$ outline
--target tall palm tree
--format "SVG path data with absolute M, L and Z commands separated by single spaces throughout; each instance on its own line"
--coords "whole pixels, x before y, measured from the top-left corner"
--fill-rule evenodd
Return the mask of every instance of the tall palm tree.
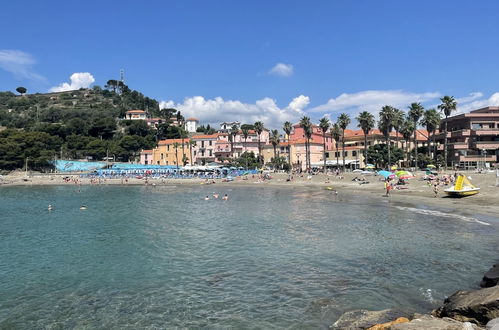
M 193 164 L 193 158 L 192 147 L 195 147 L 196 145 L 196 141 L 192 140 L 188 141 L 187 143 L 189 147 L 190 155 L 190 160 L 192 166 Z
M 416 168 L 418 167 L 417 140 L 417 129 L 418 123 L 420 119 L 423 115 L 425 110 L 423 106 L 419 103 L 412 103 L 409 107 L 408 117 L 414 122 L 414 129 L 415 127 L 414 134 L 414 163 Z
M 357 118 L 356 118 L 358 122 L 358 127 L 361 128 L 364 134 L 364 160 L 365 166 L 367 163 L 367 137 L 369 133 L 375 126 L 375 122 L 374 115 L 367 111 L 364 111 L 359 114 Z
M 431 157 L 431 139 L 433 136 L 433 145 L 435 149 L 435 140 L 434 142 L 435 132 L 438 127 L 439 127 L 441 119 L 440 114 L 436 109 L 429 109 L 424 112 L 424 113 L 423 117 L 421 121 L 421 125 L 425 126 L 428 133 L 427 143 L 428 145 L 428 156 Z M 436 154 L 436 151 L 434 151 L 434 154 Z
M 345 171 L 345 131 L 351 121 L 349 115 L 345 113 L 343 113 L 339 115 L 338 120 L 338 125 L 342 131 L 342 149 L 343 167 L 343 171 Z
M 177 172 L 179 168 L 178 161 L 178 152 L 179 144 L 180 143 L 176 142 L 173 144 L 174 150 L 175 148 L 176 160 L 176 166 Z
M 323 134 L 323 172 L 326 173 L 326 134 L 331 125 L 329 119 L 325 117 L 324 117 L 320 119 L 319 126 Z
M 234 145 L 235 139 L 239 131 L 239 126 L 235 124 L 231 127 L 229 134 L 229 138 L 231 145 L 231 157 L 234 158 Z
M 399 109 L 395 108 L 392 110 L 394 111 L 393 124 L 393 128 L 395 131 L 396 135 L 395 142 L 395 146 L 398 147 L 399 133 L 401 127 L 405 120 L 405 112 Z
M 440 99 L 442 103 L 438 106 L 438 109 L 444 113 L 445 117 L 445 126 L 444 130 L 445 134 L 444 139 L 444 159 L 445 163 L 444 166 L 445 170 L 447 170 L 448 158 L 447 144 L 448 120 L 447 120 L 451 113 L 456 110 L 457 104 L 457 103 L 453 96 L 444 96 L 444 97 Z
M 291 160 L 291 154 L 290 156 L 291 151 L 290 147 L 289 142 L 290 135 L 292 131 L 292 124 L 288 121 L 286 121 L 283 125 L 283 131 L 286 133 L 288 141 L 288 157 L 289 167 L 290 171 L 292 167 Z
M 391 106 L 387 105 L 382 108 L 379 115 L 378 127 L 383 134 L 386 140 L 388 155 L 388 168 L 391 164 L 391 154 L 390 135 L 393 128 L 394 108 Z
M 261 155 L 261 133 L 262 133 L 264 129 L 264 125 L 263 122 L 259 121 L 256 121 L 254 125 L 254 129 L 258 136 L 258 149 L 259 153 L 258 157 L 260 165 L 262 165 L 263 159 Z
M 246 152 L 246 145 L 247 139 L 249 135 L 249 128 L 247 127 L 245 127 L 241 129 L 242 133 L 242 135 L 244 138 L 244 143 L 243 148 L 244 146 L 244 152 L 242 153 Z M 247 168 L 247 157 L 245 157 L 246 161 L 246 170 Z
M 276 168 L 277 160 L 277 146 L 280 142 L 280 135 L 277 129 L 275 129 L 271 131 L 270 142 L 272 143 L 274 151 L 274 169 Z
M 305 116 L 301 118 L 300 123 L 300 124 L 304 131 L 304 134 L 306 138 L 305 146 L 306 158 L 306 170 L 309 171 L 310 169 L 310 139 L 312 135 L 312 124 L 310 118 L 306 116 Z
M 403 123 L 400 129 L 400 133 L 401 133 L 405 142 L 405 152 L 406 164 L 409 164 L 409 157 L 408 146 L 411 138 L 414 132 L 414 124 L 412 120 L 406 118 L 406 119 Z
M 336 154 L 336 166 L 339 167 L 339 150 L 338 152 L 339 146 L 339 141 L 342 135 L 341 130 L 338 124 L 339 123 L 334 123 L 331 129 L 331 134 L 332 140 L 333 138 L 335 142 Z

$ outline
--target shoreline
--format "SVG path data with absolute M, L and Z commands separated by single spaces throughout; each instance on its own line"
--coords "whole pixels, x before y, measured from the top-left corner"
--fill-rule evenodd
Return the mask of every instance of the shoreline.
M 366 176 L 367 184 L 360 184 L 351 179 L 361 176 L 356 173 L 343 173 L 344 179 L 339 179 L 332 175 L 328 175 L 329 183 L 326 183 L 326 177 L 322 174 L 313 175 L 310 180 L 296 175 L 292 181 L 286 181 L 288 174 L 284 173 L 272 173 L 272 180 L 259 181 L 257 176 L 250 176 L 244 181 L 241 176 L 230 182 L 225 182 L 221 179 L 214 179 L 215 183 L 210 185 L 226 187 L 230 186 L 245 187 L 274 187 L 298 189 L 303 188 L 324 190 L 328 188 L 339 193 L 351 196 L 360 195 L 395 203 L 402 204 L 418 205 L 437 208 L 470 216 L 480 215 L 497 218 L 499 214 L 499 187 L 495 186 L 496 178 L 494 173 L 465 173 L 472 178 L 472 182 L 481 189 L 479 194 L 461 198 L 448 198 L 443 191 L 446 187 L 441 187 L 437 198 L 434 197 L 433 189 L 425 182 L 417 178 L 410 180 L 408 184 L 400 190 L 392 190 L 390 197 L 385 197 L 384 186 L 379 176 Z M 82 178 L 75 174 L 60 175 L 62 174 L 35 175 L 29 176 L 26 181 L 25 173 L 16 173 L 12 175 L 3 176 L 0 180 L 0 187 L 25 186 L 86 186 L 90 185 L 97 186 L 146 186 L 145 179 L 130 178 L 125 182 L 118 178 L 108 179 L 101 179 L 101 183 L 92 183 L 90 178 Z M 147 181 L 149 186 L 162 186 L 171 187 L 181 185 L 197 186 L 206 184 L 205 179 L 157 179 L 151 178 Z M 62 176 L 67 176 L 79 182 L 64 182 Z

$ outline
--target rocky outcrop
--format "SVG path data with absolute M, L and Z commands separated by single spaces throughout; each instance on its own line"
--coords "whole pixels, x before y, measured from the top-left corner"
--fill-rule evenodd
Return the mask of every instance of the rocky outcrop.
M 449 317 L 462 322 L 472 322 L 483 326 L 493 319 L 499 317 L 499 286 L 473 291 L 458 291 L 444 301 L 444 305 L 433 311 L 431 315 L 438 317 Z
M 397 310 L 388 309 L 379 311 L 358 310 L 350 311 L 343 314 L 331 327 L 332 329 L 353 330 L 358 330 L 367 329 L 373 326 L 380 324 L 389 322 L 394 320 L 402 316 L 408 316 L 407 313 Z
M 499 330 L 499 318 L 496 318 L 488 322 L 485 328 L 487 330 Z
M 480 287 L 484 288 L 496 286 L 498 284 L 499 280 L 499 264 L 495 264 L 490 270 L 485 273 L 482 280 L 480 284 Z
M 410 321 L 411 322 L 396 324 L 391 326 L 389 330 L 456 330 L 477 330 L 484 329 L 472 323 L 466 322 L 460 322 L 450 318 L 438 318 L 431 316 L 427 315 L 423 315 Z

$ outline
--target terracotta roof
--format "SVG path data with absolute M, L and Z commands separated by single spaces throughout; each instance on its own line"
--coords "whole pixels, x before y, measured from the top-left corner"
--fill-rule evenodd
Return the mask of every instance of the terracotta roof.
M 155 121 L 159 121 L 163 119 L 161 118 L 147 118 L 146 121 L 151 122 Z
M 182 143 L 182 139 L 167 139 L 165 140 L 160 140 L 158 143 L 158 145 L 163 145 L 172 144 L 176 143 L 176 142 L 181 144 Z M 189 138 L 185 138 L 184 140 L 184 144 L 185 143 L 189 141 Z
M 147 113 L 143 110 L 128 110 L 130 111 L 126 111 L 126 113 Z
M 152 150 L 144 150 L 140 153 L 151 153 L 154 151 Z
M 190 138 L 194 139 L 215 139 L 220 135 L 222 134 L 218 133 L 213 133 L 215 134 L 205 135 L 195 135 Z
M 345 138 L 353 137 L 358 136 L 363 137 L 364 133 L 361 129 L 357 130 L 351 130 L 347 129 L 346 131 L 345 129 Z M 420 141 L 426 141 L 427 139 L 428 134 L 427 130 L 418 129 L 417 132 L 417 139 Z M 382 132 L 378 129 L 372 129 L 368 135 L 368 137 L 373 135 L 382 136 L 383 136 Z M 402 133 L 397 135 L 395 131 L 392 131 L 390 134 L 391 137 L 397 137 L 401 139 L 403 138 Z
M 198 119 L 193 117 L 190 117 L 185 120 L 189 121 L 200 121 Z

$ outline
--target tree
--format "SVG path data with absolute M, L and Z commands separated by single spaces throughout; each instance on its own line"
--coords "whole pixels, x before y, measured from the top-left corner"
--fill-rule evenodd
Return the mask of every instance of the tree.
M 249 130 L 250 130 L 248 126 L 251 126 L 249 125 L 246 126 L 244 125 L 241 126 L 242 135 L 244 139 L 244 148 L 243 152 L 246 152 L 246 145 L 247 139 L 249 135 Z M 246 163 L 246 168 L 247 170 L 248 166 Z
M 394 107 L 387 105 L 382 108 L 379 115 L 378 127 L 384 136 L 386 141 L 387 149 L 387 153 L 388 165 L 392 164 L 391 163 L 391 154 L 390 135 L 393 128 Z
M 407 118 L 406 119 L 400 129 L 400 133 L 401 133 L 404 139 L 405 143 L 405 149 L 406 163 L 409 164 L 409 157 L 408 146 L 411 138 L 414 132 L 414 125 L 413 121 Z
M 175 148 L 176 162 L 176 166 L 177 172 L 179 168 L 178 157 L 178 152 L 179 144 L 180 143 L 176 142 L 173 144 L 174 150 Z
M 20 95 L 21 93 L 21 96 L 27 92 L 27 89 L 25 87 L 19 86 L 21 87 L 17 87 L 16 90 Z
M 310 171 L 311 164 L 310 159 L 310 139 L 312 135 L 312 124 L 310 118 L 306 116 L 303 116 L 300 121 L 300 125 L 303 129 L 306 140 L 305 144 L 306 162 L 306 171 Z
M 345 113 L 342 113 L 338 118 L 338 125 L 342 131 L 342 147 L 343 167 L 343 171 L 345 171 L 345 129 L 347 128 L 351 121 L 349 115 Z
M 417 140 L 417 129 L 418 123 L 421 117 L 423 116 L 424 112 L 424 107 L 419 103 L 412 103 L 409 107 L 408 117 L 414 122 L 414 147 L 415 145 L 414 152 L 414 163 L 416 168 L 418 167 Z
M 286 121 L 283 125 L 283 130 L 287 136 L 288 144 L 288 158 L 289 166 L 290 170 L 292 167 L 291 162 L 291 158 L 290 151 L 291 153 L 289 142 L 290 135 L 292 131 L 292 124 L 288 121 Z
M 394 128 L 396 134 L 395 141 L 395 146 L 398 147 L 399 133 L 401 127 L 405 120 L 405 114 L 402 110 L 395 108 L 393 110 L 394 114 L 393 115 L 393 130 Z
M 330 122 L 328 118 L 324 117 L 320 119 L 319 126 L 323 134 L 323 172 L 326 173 L 326 134 L 328 130 L 330 127 Z
M 339 166 L 339 150 L 338 152 L 339 146 L 339 141 L 342 135 L 340 127 L 339 128 L 338 123 L 334 123 L 331 130 L 331 136 L 333 140 L 334 138 L 336 150 L 336 166 Z
M 358 127 L 361 128 L 364 134 L 364 156 L 365 164 L 367 164 L 367 137 L 369 133 L 375 126 L 375 122 L 374 115 L 367 111 L 364 111 L 359 114 L 357 118 L 356 118 L 358 122 Z
M 277 161 L 277 154 L 276 149 L 280 142 L 280 135 L 277 129 L 275 129 L 271 131 L 270 141 L 273 147 L 274 151 L 274 160 L 273 158 L 274 165 L 274 169 Z
M 235 139 L 237 135 L 239 132 L 239 127 L 237 124 L 233 124 L 229 132 L 229 138 L 231 146 L 231 157 L 234 158 L 234 145 Z
M 430 142 L 433 137 L 434 155 L 436 155 L 435 134 L 436 129 L 439 127 L 441 119 L 440 114 L 436 109 L 429 109 L 424 112 L 424 113 L 423 117 L 421 121 L 421 124 L 426 127 L 426 129 L 428 132 L 428 143 L 427 141 L 428 147 L 428 156 L 431 157 L 431 147 L 430 149 L 431 144 Z
M 390 165 L 392 161 L 396 162 L 399 160 L 403 159 L 404 155 L 403 151 L 397 147 L 393 147 L 391 151 L 390 160 L 388 154 L 388 148 L 386 144 L 376 144 L 368 148 L 368 160 L 373 163 L 377 167 L 385 167 Z
M 440 99 L 442 103 L 438 106 L 438 109 L 443 112 L 445 116 L 444 139 L 444 166 L 445 170 L 447 170 L 448 158 L 448 144 L 447 140 L 448 126 L 448 118 L 451 114 L 452 112 L 456 110 L 457 104 L 456 100 L 451 96 L 444 96 L 444 97 Z
M 189 147 L 190 156 L 191 164 L 192 166 L 194 162 L 193 156 L 192 147 L 195 147 L 197 145 L 196 141 L 192 140 L 188 141 L 187 143 Z
M 109 79 L 104 87 L 109 90 L 113 90 L 111 91 L 116 92 L 116 90 L 118 86 L 118 82 L 117 80 L 113 80 L 111 79 L 110 81 Z
M 258 158 L 260 162 L 261 166 L 263 163 L 263 157 L 260 155 L 262 154 L 261 147 L 261 133 L 262 133 L 264 129 L 264 125 L 263 122 L 259 121 L 256 121 L 254 125 L 254 129 L 258 136 L 258 152 L 259 150 Z

